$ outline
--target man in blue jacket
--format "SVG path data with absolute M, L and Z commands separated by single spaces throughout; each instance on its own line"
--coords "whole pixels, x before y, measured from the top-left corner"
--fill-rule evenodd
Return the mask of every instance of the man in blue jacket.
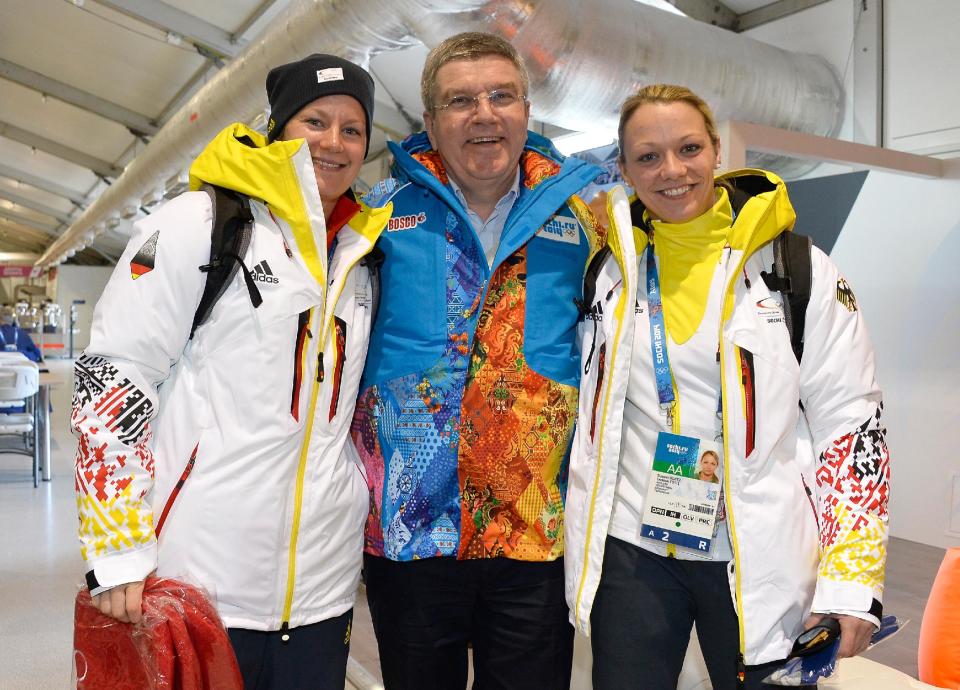
M 0 308 L 0 346 L 5 351 L 19 351 L 32 361 L 41 362 L 43 358 L 42 354 L 28 333 L 22 330 L 18 325 L 16 313 L 13 307 L 5 305 Z
M 579 356 L 574 338 L 584 267 L 602 242 L 595 218 L 575 193 L 600 172 L 582 161 L 562 158 L 549 141 L 527 130 L 529 81 L 521 58 L 508 42 L 488 33 L 464 33 L 445 40 L 428 55 L 421 84 L 426 130 L 393 147 L 395 176 L 377 185 L 367 198 L 371 206 L 393 202 L 394 213 L 378 243 L 386 255 L 381 271 L 382 297 L 351 432 L 367 474 L 372 501 L 364 538 L 367 590 L 387 690 L 419 687 L 466 687 L 468 643 L 472 643 L 477 687 L 554 689 L 569 687 L 573 637 L 563 593 L 563 513 L 569 449 L 576 417 Z

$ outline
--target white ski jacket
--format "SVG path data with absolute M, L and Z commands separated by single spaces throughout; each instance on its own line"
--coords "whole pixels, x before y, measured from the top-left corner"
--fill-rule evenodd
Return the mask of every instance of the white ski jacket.
M 729 571 L 731 596 L 739 616 L 741 657 L 748 666 L 786 657 L 809 612 L 854 613 L 874 621 L 881 607 L 887 534 L 888 454 L 880 421 L 882 401 L 875 377 L 873 350 L 852 291 L 829 258 L 815 247 L 812 251 L 812 291 L 806 315 L 805 350 L 799 365 L 783 322 L 783 301 L 779 293 L 771 293 L 759 274 L 773 267 L 772 239 L 791 228 L 795 219 L 783 182 L 771 173 L 745 169 L 722 177 L 750 197 L 738 210 L 725 256 L 728 280 L 718 327 L 723 416 L 724 482 L 727 522 L 734 553 Z M 621 454 L 622 417 L 630 367 L 639 361 L 654 379 L 650 357 L 633 357 L 633 347 L 649 347 L 649 342 L 634 342 L 634 331 L 649 332 L 645 293 L 636 289 L 646 274 L 638 255 L 648 243 L 646 233 L 632 226 L 630 203 L 621 188 L 608 196 L 610 252 L 596 272 L 588 273 L 587 315 L 580 327 L 583 364 L 577 432 L 572 451 L 566 509 L 566 588 L 572 623 L 589 636 L 591 608 L 600 577 Z M 655 388 L 651 383 L 649 405 L 657 406 Z
M 262 136 L 237 124 L 216 137 L 191 167 L 191 188 L 207 182 L 250 195 L 255 230 L 243 261 L 264 300 L 255 309 L 240 269 L 192 340 L 188 336 L 207 276 L 197 268 L 210 261 L 212 216 L 210 195 L 202 191 L 186 192 L 140 222 L 95 311 L 90 343 L 77 363 L 72 422 L 79 439 L 76 479 L 81 541 L 92 593 L 156 573 L 185 579 L 208 588 L 227 626 L 264 630 L 299 626 L 334 617 L 353 607 L 360 569 L 369 492 L 347 436 L 372 324 L 373 286 L 366 259 L 392 211 L 363 206 L 337 234 L 335 249 L 328 265 L 325 223 L 309 151 L 302 140 L 266 143 Z

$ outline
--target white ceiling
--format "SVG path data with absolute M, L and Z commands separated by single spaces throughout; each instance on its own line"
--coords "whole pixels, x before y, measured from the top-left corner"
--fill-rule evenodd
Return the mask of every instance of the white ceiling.
M 98 98 L 158 128 L 218 70 L 217 61 L 228 61 L 230 56 L 201 54 L 195 43 L 206 45 L 218 35 L 235 39 L 225 52 L 237 52 L 262 32 L 263 28 L 294 0 L 120 0 L 0 0 L 0 252 L 31 252 L 39 255 L 110 183 L 90 170 L 101 164 L 114 171 L 121 169 L 144 147 L 150 133 L 136 135 L 125 125 L 45 93 L 40 82 L 26 87 L 14 73 L 27 70 Z M 378 82 L 376 120 L 403 127 L 397 104 L 418 121 L 422 113 L 417 85 L 426 49 L 420 47 L 376 56 L 370 66 Z M 121 253 L 129 228 L 126 224 L 99 236 L 92 248 L 79 253 L 72 261 L 88 263 L 114 259 Z M 768 0 L 725 0 L 726 6 L 738 14 L 770 4 Z M 199 40 L 173 35 L 158 24 L 200 34 Z M 705 0 L 669 0 L 682 8 L 683 2 L 714 6 Z M 371 152 L 383 147 L 382 131 L 372 141 Z M 160 13 L 161 17 L 134 17 L 142 12 Z M 662 5 L 667 0 L 639 0 Z M 65 159 L 79 155 L 78 163 Z

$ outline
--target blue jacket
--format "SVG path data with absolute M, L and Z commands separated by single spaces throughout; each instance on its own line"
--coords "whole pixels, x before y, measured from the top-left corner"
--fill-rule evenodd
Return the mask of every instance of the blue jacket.
M 0 346 L 4 349 L 10 349 L 21 352 L 30 360 L 36 362 L 42 361 L 42 355 L 39 349 L 33 341 L 29 334 L 14 324 L 5 324 L 0 326 Z
M 583 273 L 602 239 L 593 215 L 575 193 L 600 173 L 598 168 L 576 159 L 563 159 L 548 140 L 530 132 L 521 161 L 521 189 L 504 227 L 492 270 L 464 209 L 449 186 L 441 159 L 422 132 L 391 148 L 396 160 L 393 177 L 379 184 L 365 199 L 372 207 L 391 201 L 395 210 L 378 244 L 386 256 L 381 272 L 382 296 L 361 386 L 352 432 L 366 471 L 372 500 L 366 533 L 366 551 L 396 560 L 453 555 L 463 558 L 506 556 L 528 560 L 551 560 L 562 554 L 562 517 L 567 458 L 576 414 L 579 358 L 575 335 Z

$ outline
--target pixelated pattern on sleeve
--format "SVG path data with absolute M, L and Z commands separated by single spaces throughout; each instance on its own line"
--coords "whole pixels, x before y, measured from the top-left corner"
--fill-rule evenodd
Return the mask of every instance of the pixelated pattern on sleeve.
M 86 405 L 95 401 L 95 411 L 108 430 L 116 434 L 122 443 L 131 445 L 137 442 L 153 412 L 153 406 L 148 397 L 128 379 L 120 376 L 115 366 L 104 358 L 83 356 L 77 360 L 75 367 L 75 389 L 73 403 L 74 414 Z
M 854 431 L 834 441 L 821 456 L 816 476 L 819 493 L 821 558 L 819 576 L 836 581 L 856 582 L 869 586 L 878 592 L 882 591 L 885 560 L 888 516 L 887 507 L 889 492 L 889 455 L 885 440 L 885 430 L 881 425 L 882 403 L 875 414 Z
M 149 422 L 154 408 L 148 397 L 105 358 L 82 355 L 75 364 L 75 387 L 71 420 L 79 439 L 76 461 L 75 485 L 80 521 L 79 531 L 84 559 L 147 545 L 153 538 L 152 510 L 144 498 L 152 485 L 154 461 L 148 445 L 150 434 Z

